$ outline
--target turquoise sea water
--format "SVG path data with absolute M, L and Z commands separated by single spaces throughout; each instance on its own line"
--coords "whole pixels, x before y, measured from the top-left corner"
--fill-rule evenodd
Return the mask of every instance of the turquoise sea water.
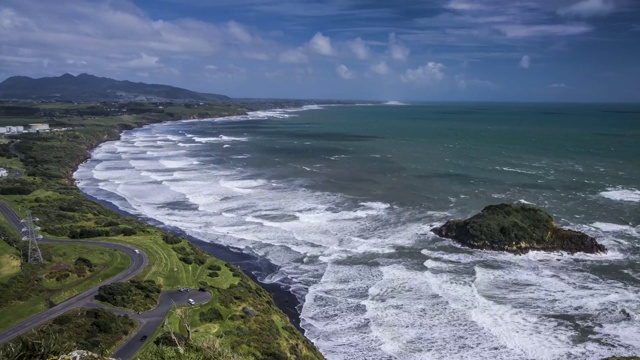
M 141 214 L 182 229 L 197 238 L 235 247 L 265 258 L 282 268 L 264 281 L 287 283 L 304 303 L 301 309 L 302 327 L 329 359 L 598 359 L 608 355 L 640 354 L 640 105 L 511 104 L 428 104 L 405 106 L 358 106 L 310 107 L 296 111 L 269 111 L 231 118 L 159 124 L 123 133 L 122 140 L 101 145 L 75 175 L 82 190 L 134 214 Z M 468 217 L 489 204 L 502 202 L 530 202 L 552 213 L 559 224 L 591 234 L 610 249 L 606 255 L 579 255 L 532 253 L 523 256 L 465 249 L 429 233 L 430 228 L 452 218 Z

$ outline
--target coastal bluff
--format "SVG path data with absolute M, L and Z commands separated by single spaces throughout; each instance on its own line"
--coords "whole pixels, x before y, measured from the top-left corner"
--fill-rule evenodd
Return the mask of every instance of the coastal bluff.
M 608 250 L 593 238 L 581 232 L 561 228 L 554 223 L 553 217 L 541 209 L 525 204 L 503 204 L 486 206 L 480 213 L 465 220 L 449 220 L 444 225 L 432 228 L 431 231 L 441 237 L 452 239 L 464 246 L 475 249 L 502 251 L 510 252 L 516 254 L 523 254 L 533 250 L 553 252 L 560 251 L 571 253 L 604 253 Z

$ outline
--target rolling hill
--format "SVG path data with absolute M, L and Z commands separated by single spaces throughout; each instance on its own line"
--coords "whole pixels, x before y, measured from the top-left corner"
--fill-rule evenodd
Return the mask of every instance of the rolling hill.
M 52 100 L 85 102 L 86 101 L 131 101 L 154 102 L 163 101 L 186 102 L 223 102 L 232 101 L 229 97 L 217 94 L 200 93 L 172 86 L 155 84 L 137 83 L 126 81 L 121 81 L 103 77 L 99 77 L 88 74 L 81 74 L 77 76 L 68 74 L 57 77 L 45 77 L 36 79 L 24 76 L 17 76 L 11 77 L 0 83 L 0 99 L 35 100 Z

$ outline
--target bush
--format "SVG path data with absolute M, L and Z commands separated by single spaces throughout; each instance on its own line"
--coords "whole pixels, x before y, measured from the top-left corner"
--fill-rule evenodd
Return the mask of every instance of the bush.
M 212 322 L 219 321 L 223 320 L 223 316 L 220 311 L 216 308 L 211 308 L 207 310 L 200 313 L 199 316 L 201 322 Z
M 175 246 L 177 247 L 173 247 L 173 249 L 176 253 L 180 255 L 187 256 L 191 255 L 191 252 L 186 249 L 186 247 L 182 246 Z
M 212 278 L 216 278 L 219 277 L 219 273 L 216 271 L 211 271 L 213 272 L 209 272 L 208 276 Z
M 83 257 L 79 257 L 75 260 L 74 265 L 77 266 L 83 266 L 89 269 L 93 269 L 94 268 L 94 264 L 88 259 Z
M 114 306 L 128 308 L 138 311 L 150 310 L 156 306 L 161 290 L 159 285 L 152 280 L 146 280 L 142 281 L 134 280 L 127 282 L 123 282 L 106 285 L 100 287 L 96 296 L 96 300 L 106 302 Z
M 178 244 L 182 242 L 182 239 L 174 235 L 167 233 L 166 233 L 162 235 L 162 240 L 166 243 L 170 245 L 173 245 Z
M 192 258 L 187 256 L 182 256 L 178 259 L 182 262 L 188 265 L 190 265 L 194 262 Z
M 100 237 L 106 237 L 111 235 L 111 231 L 106 229 L 96 228 L 88 228 L 84 227 L 77 229 L 73 229 L 69 231 L 68 237 L 72 239 L 82 239 Z
M 175 340 L 173 338 L 169 332 L 165 332 L 165 333 L 158 337 L 154 342 L 154 344 L 163 346 L 176 347 L 177 347 Z M 187 344 L 188 340 L 186 336 L 180 333 L 174 332 L 174 335 L 178 342 L 182 345 Z
M 222 270 L 221 266 L 220 266 L 216 264 L 212 264 L 208 266 L 207 269 L 210 270 L 214 271 L 218 271 Z
M 194 257 L 194 261 L 197 265 L 201 266 L 205 264 L 207 262 L 208 258 L 207 256 L 201 255 L 197 255 Z
M 117 315 L 105 309 L 75 309 L 55 318 L 51 323 L 42 326 L 0 347 L 0 359 L 57 359 L 58 356 L 52 357 L 52 355 L 65 354 L 77 349 L 82 349 L 101 354 L 106 349 L 111 348 L 124 338 L 135 325 L 134 321 L 127 316 Z

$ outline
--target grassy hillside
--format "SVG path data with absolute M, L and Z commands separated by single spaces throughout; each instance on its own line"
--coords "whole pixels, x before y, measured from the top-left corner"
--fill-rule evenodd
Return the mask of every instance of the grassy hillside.
M 38 218 L 44 234 L 51 237 L 95 240 L 130 244 L 143 250 L 149 257 L 150 264 L 136 280 L 153 280 L 165 290 L 183 287 L 207 287 L 214 295 L 209 303 L 189 308 L 187 318 L 191 320 L 193 340 L 209 338 L 224 350 L 246 359 L 322 359 L 322 354 L 290 324 L 288 319 L 275 305 L 268 293 L 233 266 L 212 257 L 187 241 L 159 229 L 113 212 L 85 198 L 72 182 L 71 174 L 75 167 L 87 158 L 89 149 L 104 141 L 118 138 L 118 130 L 163 120 L 155 113 L 134 115 L 113 115 L 103 123 L 96 121 L 90 126 L 78 127 L 84 120 L 80 117 L 71 117 L 60 121 L 77 128 L 73 131 L 39 134 L 27 134 L 19 136 L 15 148 L 25 155 L 22 165 L 26 174 L 20 178 L 0 180 L 0 195 L 8 202 L 19 212 L 30 208 Z M 163 345 L 156 345 L 150 340 L 140 356 L 166 350 Z M 168 321 L 177 333 L 186 334 L 186 330 L 177 323 L 177 314 L 173 312 Z M 218 108 L 224 115 L 230 112 L 241 113 L 245 109 Z M 244 315 L 243 307 L 254 309 L 258 315 Z M 195 108 L 191 114 L 181 113 L 180 117 L 199 116 Z M 0 154 L 9 154 L 6 143 Z M 213 308 L 222 316 L 211 316 Z

